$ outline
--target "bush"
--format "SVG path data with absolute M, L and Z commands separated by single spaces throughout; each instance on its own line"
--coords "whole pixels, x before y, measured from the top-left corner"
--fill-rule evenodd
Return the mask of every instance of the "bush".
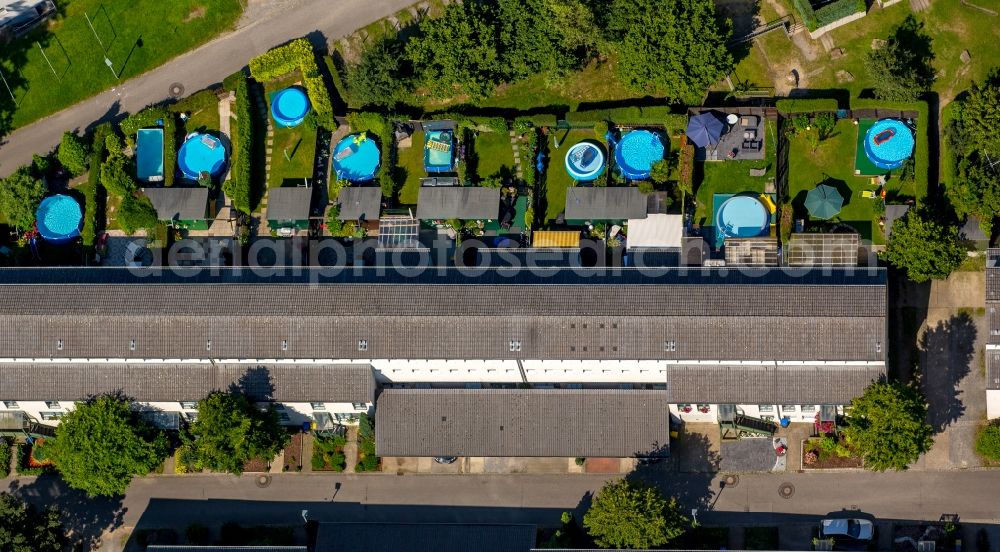
M 329 91 L 322 76 L 308 77 L 304 79 L 305 87 L 319 126 L 331 131 L 337 129 L 337 124 L 334 116 L 332 104 Z
M 783 203 L 781 207 L 780 216 L 780 236 L 783 243 L 787 243 L 790 239 L 792 232 L 794 220 L 794 216 L 793 207 L 787 203 Z
M 251 77 L 259 81 L 268 81 L 287 74 L 297 69 L 302 69 L 305 77 L 313 76 L 317 73 L 313 48 L 306 39 L 301 38 L 292 41 L 285 45 L 273 49 L 250 60 L 249 65 Z M 306 74 L 310 68 L 314 71 L 310 74 Z
M 978 454 L 993 462 L 1000 462 L 1000 425 L 993 423 L 980 429 L 976 439 L 975 448 Z
M 151 233 L 155 228 L 159 222 L 157 213 L 150 201 L 144 196 L 137 198 L 127 194 L 124 198 L 118 211 L 116 219 L 120 228 L 126 233 L 131 235 L 141 229 L 144 229 Z
M 243 72 L 232 75 L 231 81 L 235 95 L 235 113 L 236 117 L 235 128 L 236 142 L 239 148 L 232 161 L 232 168 L 230 179 L 223 184 L 223 190 L 237 210 L 246 213 L 251 213 L 252 187 L 252 174 L 253 136 L 254 119 L 252 115 L 247 79 Z
M 330 56 L 323 56 L 323 60 L 331 77 L 331 81 L 334 87 L 335 92 L 339 98 L 341 107 L 350 107 L 352 108 L 359 107 L 358 103 L 350 93 L 343 79 L 342 73 L 335 60 Z
M 609 130 L 609 126 L 607 121 L 599 121 L 594 124 L 594 133 L 597 139 L 603 139 Z
M 823 112 L 834 112 L 838 110 L 838 105 L 837 100 L 830 98 L 823 98 L 821 99 L 781 99 L 776 102 L 777 110 L 784 115 L 803 113 L 809 114 Z
M 8 476 L 10 471 L 11 457 L 11 444 L 10 440 L 4 437 L 0 437 L 0 478 L 4 478 Z
M 814 11 L 817 27 L 822 27 L 859 12 L 866 11 L 866 5 L 864 0 L 839 0 L 823 6 L 819 9 Z
M 375 449 L 375 433 L 374 420 L 366 414 L 362 413 L 359 418 L 358 439 L 358 462 L 355 468 L 355 472 L 362 472 L 377 471 L 378 467 L 378 459 Z
M 101 183 L 108 192 L 119 197 L 125 197 L 130 195 L 136 190 L 137 186 L 135 181 L 130 174 L 130 167 L 127 158 L 120 154 L 119 155 L 109 156 L 101 166 Z
M 78 176 L 83 174 L 87 171 L 88 157 L 89 151 L 85 142 L 73 132 L 65 132 L 59 145 L 57 155 L 59 160 L 63 167 L 73 175 Z
M 523 117 L 517 117 L 513 122 L 512 126 L 512 130 L 518 135 L 522 135 L 529 131 L 533 128 L 533 124 L 530 119 L 531 118 L 521 116 Z
M 93 169 L 89 172 L 87 185 L 80 188 L 85 197 L 83 226 L 81 230 L 82 243 L 86 246 L 94 246 L 97 230 L 99 226 L 98 221 L 103 220 L 104 212 L 98 213 L 97 197 L 101 184 L 101 169 L 104 159 L 105 145 L 110 141 L 109 137 L 114 136 L 114 129 L 111 123 L 103 123 L 94 130 L 93 140 L 94 144 L 90 154 L 90 165 Z
M 554 127 L 558 124 L 557 116 L 553 114 L 536 114 L 528 116 L 528 118 L 535 127 Z

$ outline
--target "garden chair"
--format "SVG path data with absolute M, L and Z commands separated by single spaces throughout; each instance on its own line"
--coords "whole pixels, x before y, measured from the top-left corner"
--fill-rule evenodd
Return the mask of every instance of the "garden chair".
M 861 195 L 863 198 L 870 199 L 876 199 L 876 195 L 875 191 L 865 190 L 861 191 Z

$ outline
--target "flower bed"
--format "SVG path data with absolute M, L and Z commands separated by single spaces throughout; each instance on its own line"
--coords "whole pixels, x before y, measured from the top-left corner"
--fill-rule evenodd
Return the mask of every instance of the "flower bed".
M 304 435 L 300 432 L 296 432 L 292 436 L 287 446 L 285 447 L 283 456 L 284 462 L 283 471 L 301 471 L 303 466 L 302 457 Z
M 311 463 L 313 471 L 327 471 L 342 472 L 346 467 L 346 460 L 343 449 L 346 444 L 346 438 L 342 436 L 337 435 L 330 437 L 315 437 L 314 440 Z
M 802 441 L 802 469 L 855 469 L 863 467 L 863 461 L 841 437 L 831 434 L 825 436 L 806 439 Z
M 243 471 L 252 473 L 267 472 L 269 468 L 268 462 L 262 458 L 255 458 L 248 461 L 244 466 Z

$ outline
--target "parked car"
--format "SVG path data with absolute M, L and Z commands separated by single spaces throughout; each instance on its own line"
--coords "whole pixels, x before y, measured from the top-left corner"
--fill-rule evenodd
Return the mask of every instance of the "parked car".
M 454 463 L 457 459 L 457 457 L 434 457 L 434 462 L 441 464 L 445 464 L 445 465 Z
M 820 532 L 820 538 L 833 540 L 835 550 L 865 550 L 874 537 L 874 525 L 871 521 L 863 519 L 826 519 L 821 521 Z

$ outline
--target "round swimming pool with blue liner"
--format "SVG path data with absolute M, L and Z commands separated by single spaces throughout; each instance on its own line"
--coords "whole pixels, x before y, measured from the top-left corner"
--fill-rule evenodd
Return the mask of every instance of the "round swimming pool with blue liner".
M 622 173 L 628 178 L 634 180 L 644 180 L 649 178 L 652 165 L 664 158 L 664 145 L 659 135 L 653 132 L 642 130 L 627 132 L 620 140 L 615 149 L 615 160 Z
M 589 141 L 583 141 L 570 148 L 567 152 L 565 159 L 565 166 L 568 174 L 577 181 L 591 181 L 596 179 L 603 173 L 605 165 L 604 153 L 598 145 Z
M 225 167 L 227 157 L 226 148 L 219 138 L 206 134 L 195 134 L 186 140 L 179 150 L 177 162 L 179 168 L 186 178 L 197 181 L 201 172 L 207 172 L 214 177 L 219 175 Z
M 295 87 L 292 87 L 281 90 L 272 97 L 271 114 L 279 126 L 288 128 L 297 126 L 303 122 L 305 117 L 310 112 L 310 106 L 307 95 L 301 88 Z
M 36 212 L 36 224 L 39 234 L 47 241 L 54 243 L 66 243 L 79 236 L 82 223 L 82 211 L 78 202 L 72 197 L 65 195 L 55 195 L 44 199 L 40 204 Z
M 915 140 L 913 132 L 904 122 L 896 119 L 883 119 L 878 121 L 867 131 L 864 142 L 865 152 L 869 160 L 876 166 L 882 169 L 892 170 L 898 168 L 904 164 L 907 159 L 911 157 L 915 144 Z M 887 131 L 891 132 L 892 136 L 879 144 L 875 144 L 875 138 Z
M 353 181 L 365 181 L 373 179 L 379 169 L 380 159 L 380 149 L 373 139 L 367 138 L 356 144 L 356 139 L 361 135 L 351 135 L 342 139 L 335 147 L 333 157 L 333 167 L 338 179 Z
M 761 201 L 751 196 L 734 196 L 722 203 L 718 210 L 716 224 L 717 230 L 726 237 L 739 238 L 756 237 L 761 235 L 767 231 L 770 221 L 769 213 Z

